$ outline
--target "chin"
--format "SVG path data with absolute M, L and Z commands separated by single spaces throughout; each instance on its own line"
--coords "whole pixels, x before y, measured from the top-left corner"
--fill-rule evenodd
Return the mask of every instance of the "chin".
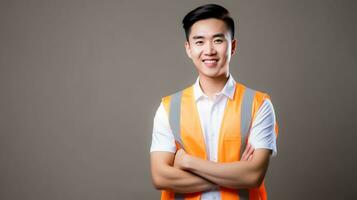
M 206 77 L 212 78 L 216 78 L 221 77 L 225 75 L 225 73 L 215 72 L 204 72 L 200 74 Z
M 197 70 L 200 75 L 203 76 L 210 78 L 215 78 L 224 76 L 228 73 L 225 71 L 227 71 L 224 66 L 218 65 L 214 67 L 211 67 L 211 68 L 204 65 L 201 64 L 203 63 L 199 63 L 196 67 Z

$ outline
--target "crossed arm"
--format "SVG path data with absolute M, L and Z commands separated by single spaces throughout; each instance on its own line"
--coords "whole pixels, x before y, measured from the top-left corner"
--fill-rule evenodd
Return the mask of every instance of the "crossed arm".
M 174 162 L 175 154 L 167 152 L 156 152 L 151 152 L 151 171 L 153 183 L 156 188 L 162 190 L 170 190 L 174 191 L 178 193 L 189 193 L 205 191 L 215 188 L 215 184 L 203 178 L 189 172 L 176 167 L 174 167 Z
M 151 152 L 151 166 L 153 182 L 156 188 L 159 189 L 171 190 L 180 193 L 189 193 L 205 191 L 219 187 L 236 188 L 247 188 L 258 187 L 264 178 L 268 165 L 271 151 L 266 149 L 258 149 L 254 150 L 249 144 L 243 154 L 241 161 L 226 163 L 218 163 L 197 158 L 188 154 L 182 150 L 177 151 L 176 154 L 165 152 Z

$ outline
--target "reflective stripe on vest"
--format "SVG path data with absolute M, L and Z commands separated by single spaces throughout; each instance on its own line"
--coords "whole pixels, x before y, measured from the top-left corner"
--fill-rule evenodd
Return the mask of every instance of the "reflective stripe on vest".
M 252 108 L 255 92 L 255 91 L 249 88 L 246 88 L 244 94 L 241 109 L 241 136 L 242 140 L 240 152 L 240 157 L 242 157 L 242 155 L 246 147 L 246 145 L 248 141 L 249 133 L 251 124 L 252 116 Z M 238 190 L 238 192 L 240 200 L 248 200 L 249 198 L 249 190 L 247 189 L 242 189 Z
M 181 119 L 180 121 L 181 101 L 182 93 L 181 91 L 172 95 L 170 103 L 169 122 L 171 128 L 175 139 L 178 144 L 179 144 L 181 148 L 184 148 L 180 134 L 180 129 Z
M 256 92 L 250 88 L 246 88 L 244 93 L 242 102 L 241 107 L 241 123 L 240 121 L 241 142 L 240 157 L 241 157 L 245 149 L 247 141 L 248 141 L 249 133 L 250 128 L 252 119 L 252 109 L 254 98 Z M 182 149 L 184 148 L 180 132 L 181 119 L 181 105 L 182 91 L 176 93 L 171 96 L 169 116 L 169 122 L 174 136 L 176 141 Z M 249 200 L 249 189 L 239 189 L 238 192 L 240 200 Z M 184 195 L 182 194 L 175 193 L 175 200 L 184 200 Z

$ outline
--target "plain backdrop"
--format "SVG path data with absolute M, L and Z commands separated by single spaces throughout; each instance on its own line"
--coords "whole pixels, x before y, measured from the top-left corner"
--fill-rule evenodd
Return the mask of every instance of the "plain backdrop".
M 160 194 L 151 184 L 149 157 L 153 118 L 162 97 L 192 84 L 197 76 L 192 63 L 184 51 L 184 34 L 181 21 L 185 14 L 200 5 L 207 3 L 218 3 L 228 8 L 236 22 L 239 51 L 233 58 L 230 66 L 231 72 L 237 81 L 270 94 L 280 126 L 280 134 L 278 140 L 278 155 L 272 159 L 266 178 L 266 183 L 270 199 L 276 200 L 321 199 L 356 199 L 356 164 L 357 80 L 357 38 L 357 9 L 355 1 L 319 0 L 194 1 L 182 0 L 170 1 L 106 0 L 100 1 L 0 0 L 0 200 L 80 200 L 159 199 Z

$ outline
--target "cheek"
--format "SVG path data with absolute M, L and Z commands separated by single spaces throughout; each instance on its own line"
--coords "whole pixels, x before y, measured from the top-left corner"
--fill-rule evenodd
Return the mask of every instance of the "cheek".
M 202 50 L 198 48 L 193 48 L 195 49 L 191 49 L 191 54 L 193 58 L 197 58 L 196 59 L 200 57 Z
M 222 45 L 219 49 L 220 54 L 223 56 L 229 56 L 231 51 L 228 45 Z

